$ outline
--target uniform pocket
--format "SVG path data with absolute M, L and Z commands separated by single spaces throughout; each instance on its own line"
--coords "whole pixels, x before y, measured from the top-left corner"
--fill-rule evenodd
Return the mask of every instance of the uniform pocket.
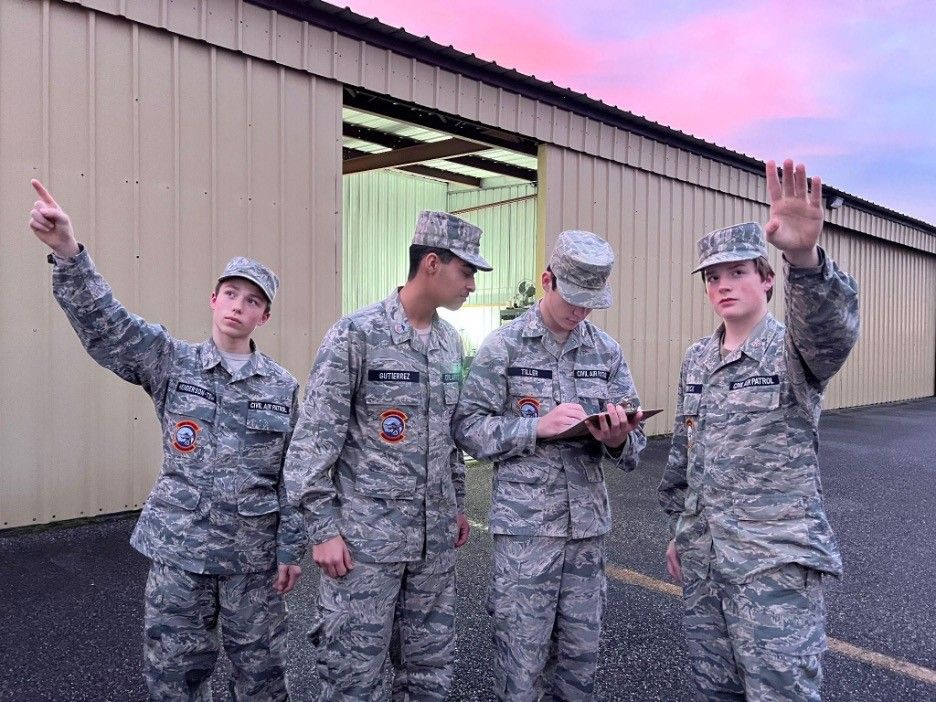
M 176 476 L 162 475 L 157 482 L 150 495 L 150 499 L 155 502 L 189 511 L 195 511 L 200 501 L 200 491 L 191 485 Z
M 446 405 L 455 405 L 458 401 L 460 392 L 460 388 L 457 383 L 448 382 L 443 383 L 444 399 Z
M 524 460 L 520 459 L 513 459 L 497 466 L 494 480 L 501 481 L 528 484 L 540 484 L 545 482 L 548 475 L 549 469 L 541 459 Z
M 193 458 L 203 459 L 214 441 L 214 426 L 217 410 L 216 398 L 213 390 L 209 389 L 202 378 L 196 378 L 190 382 L 184 379 L 175 378 L 170 381 L 163 418 L 164 428 L 164 447 L 166 452 L 185 463 L 189 463 Z
M 605 411 L 609 400 L 613 399 L 617 402 L 623 398 L 610 398 L 607 382 L 599 378 L 575 378 L 575 390 L 578 401 L 588 414 L 592 414 Z
M 514 416 L 519 416 L 527 418 L 542 416 L 551 410 L 555 405 L 552 395 L 552 381 L 548 379 L 538 379 L 512 376 L 507 379 L 508 393 L 510 397 L 510 410 Z
M 761 495 L 747 501 L 741 496 L 735 496 L 733 500 L 733 511 L 739 522 L 754 522 L 796 520 L 805 518 L 806 512 L 806 498 L 781 495 L 771 498 Z
M 729 391 L 728 395 L 727 410 L 728 414 L 739 413 L 764 412 L 777 409 L 780 405 L 781 395 L 779 386 L 770 388 L 747 388 Z
M 268 489 L 262 490 L 252 490 L 239 495 L 237 507 L 238 513 L 243 516 L 254 517 L 271 514 L 279 511 L 279 502 L 275 492 Z
M 393 475 L 364 470 L 359 472 L 355 475 L 354 484 L 355 492 L 370 497 L 389 499 L 413 500 L 415 495 L 417 484 L 416 475 Z
M 695 416 L 699 414 L 699 410 L 701 395 L 700 393 L 683 394 L 681 411 L 678 413 L 684 416 Z

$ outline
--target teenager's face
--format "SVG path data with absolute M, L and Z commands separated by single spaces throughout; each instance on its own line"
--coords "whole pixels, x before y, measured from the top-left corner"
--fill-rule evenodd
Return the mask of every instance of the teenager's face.
M 256 328 L 266 322 L 269 317 L 267 310 L 267 300 L 259 286 L 243 278 L 231 278 L 222 282 L 217 291 L 212 293 L 210 300 L 213 326 L 218 332 L 232 339 L 249 338 Z
M 475 289 L 475 276 L 477 269 L 460 258 L 456 257 L 447 263 L 438 262 L 438 272 L 435 278 L 435 283 L 434 287 L 439 301 L 439 305 L 453 311 L 461 308 L 469 296 Z
M 753 260 L 742 261 L 717 264 L 706 268 L 704 272 L 707 293 L 711 304 L 716 314 L 728 323 L 745 323 L 759 320 L 767 311 L 767 292 L 773 287 L 773 276 L 768 276 L 766 280 L 762 280 Z
M 589 308 L 572 305 L 562 298 L 557 289 L 553 289 L 551 272 L 547 271 L 542 274 L 541 280 L 544 291 L 544 297 L 540 304 L 540 309 L 547 327 L 553 332 L 570 332 L 584 320 L 588 317 L 592 310 Z

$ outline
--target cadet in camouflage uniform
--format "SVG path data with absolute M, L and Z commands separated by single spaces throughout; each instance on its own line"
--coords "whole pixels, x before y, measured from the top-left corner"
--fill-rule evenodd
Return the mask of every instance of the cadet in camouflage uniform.
M 454 653 L 455 549 L 467 541 L 469 528 L 464 512 L 464 463 L 451 438 L 450 419 L 459 395 L 463 357 L 460 337 L 451 325 L 437 317 L 438 306 L 459 309 L 473 289 L 475 270 L 492 270 L 479 253 L 480 229 L 444 212 L 424 212 L 419 216 L 410 252 L 409 281 L 382 301 L 342 318 L 327 332 L 315 360 L 284 472 L 291 501 L 302 505 L 313 549 L 313 558 L 323 571 L 319 588 L 319 620 L 310 637 L 316 646 L 323 700 L 368 700 L 380 698 L 388 649 L 394 669 L 393 696 L 398 700 L 445 700 L 452 682 Z
M 841 574 L 840 556 L 823 508 L 817 456 L 819 418 L 824 387 L 845 361 L 859 334 L 857 285 L 817 244 L 823 221 L 821 182 L 815 177 L 809 189 L 804 166 L 786 160 L 781 184 L 773 161 L 765 166 L 771 210 L 765 238 L 784 254 L 786 327 L 766 311 L 775 278 L 768 264 L 764 230 L 755 222 L 714 231 L 698 241 L 699 265 L 712 307 L 724 322 L 713 334 L 689 347 L 681 371 L 671 452 L 660 488 L 660 500 L 673 538 L 667 551 L 668 571 L 683 584 L 686 630 L 693 674 L 701 700 L 820 700 L 821 655 L 826 645 L 821 576 Z
M 455 440 L 469 455 L 494 462 L 490 527 L 495 539 L 488 609 L 495 622 L 495 694 L 500 700 L 592 699 L 606 586 L 603 539 L 612 524 L 603 470 L 632 470 L 645 443 L 638 411 L 629 421 L 625 411 L 640 407 L 632 377 L 618 343 L 586 319 L 592 309 L 610 307 L 611 293 L 607 280 L 615 258 L 609 244 L 594 234 L 577 230 L 560 233 L 542 278 L 545 297 L 523 315 L 490 334 L 471 365 L 454 418 Z M 588 427 L 592 438 L 549 440 L 591 414 L 605 411 L 607 415 Z
M 130 543 L 152 561 L 146 586 L 144 624 L 144 673 L 151 700 L 211 700 L 209 680 L 219 652 L 217 626 L 234 673 L 229 685 L 231 699 L 260 701 L 285 700 L 286 609 L 284 595 L 292 589 L 301 572 L 298 565 L 306 542 L 301 514 L 288 506 L 281 476 L 285 452 L 297 412 L 297 382 L 287 371 L 256 350 L 250 334 L 267 320 L 279 279 L 263 265 L 245 258 L 231 259 L 211 296 L 212 336 L 201 344 L 188 343 L 128 312 L 113 296 L 109 285 L 96 270 L 88 253 L 75 239 L 69 218 L 37 180 L 32 182 L 39 195 L 29 223 L 38 238 L 52 248 L 53 292 L 90 356 L 125 380 L 142 386 L 152 399 L 163 430 L 163 469 L 145 504 Z

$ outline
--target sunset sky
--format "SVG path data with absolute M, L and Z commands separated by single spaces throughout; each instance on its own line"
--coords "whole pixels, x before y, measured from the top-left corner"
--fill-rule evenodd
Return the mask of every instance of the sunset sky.
M 786 2 L 661 0 L 656 2 L 625 0 L 348 0 L 332 0 L 365 15 L 457 49 L 590 96 L 649 119 L 760 159 L 794 157 L 832 186 L 916 218 L 936 224 L 936 113 L 936 13 L 936 3 L 919 0 Z

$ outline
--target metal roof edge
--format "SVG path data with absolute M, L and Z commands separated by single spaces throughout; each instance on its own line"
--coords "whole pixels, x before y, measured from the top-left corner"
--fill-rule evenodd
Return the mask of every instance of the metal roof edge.
M 461 74 L 465 76 L 642 136 L 679 147 L 739 169 L 760 174 L 766 165 L 763 161 L 661 124 L 577 92 L 480 58 L 454 48 L 436 43 L 427 36 L 420 37 L 405 30 L 356 13 L 347 7 L 342 7 L 318 0 L 245 0 L 250 4 L 285 14 L 319 27 Z M 829 186 L 823 185 L 824 193 L 842 196 L 849 205 L 921 230 L 936 237 L 936 225 L 910 216 Z

